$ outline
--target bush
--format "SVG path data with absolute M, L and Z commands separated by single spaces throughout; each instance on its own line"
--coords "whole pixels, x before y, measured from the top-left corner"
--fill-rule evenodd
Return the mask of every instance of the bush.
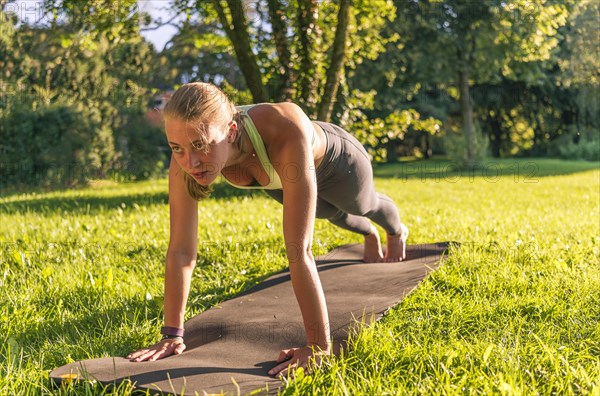
M 451 131 L 447 132 L 443 137 L 443 144 L 447 157 L 454 163 L 457 168 L 463 168 L 465 167 L 476 168 L 482 165 L 484 161 L 489 155 L 489 142 L 486 136 L 483 135 L 478 125 L 475 125 L 473 129 L 473 143 L 474 153 L 473 164 L 469 164 L 467 153 L 467 144 L 464 133 L 459 133 Z
M 353 134 L 362 144 L 366 146 L 368 152 L 374 162 L 395 162 L 398 160 L 396 151 L 398 147 L 403 146 L 412 153 L 425 149 L 420 146 L 424 137 L 436 134 L 440 129 L 441 122 L 433 118 L 422 119 L 419 113 L 413 109 L 407 110 L 398 110 L 391 113 L 384 119 L 379 118 L 369 119 L 365 117 L 356 120 L 347 127 L 349 132 Z
M 550 155 L 557 156 L 566 159 L 577 160 L 600 161 L 600 139 L 597 133 L 591 130 L 587 130 L 579 133 L 573 131 L 560 137 L 550 142 L 548 150 Z
M 169 150 L 164 133 L 159 127 L 152 125 L 142 114 L 128 114 L 126 117 L 128 121 L 122 128 L 115 132 L 120 157 L 115 167 L 114 177 L 127 180 L 137 180 L 146 179 L 158 176 L 165 170 L 165 164 Z
M 0 152 L 2 156 L 0 167 L 2 175 L 1 187 L 25 185 L 34 185 L 44 187 L 62 186 L 71 187 L 84 182 L 92 175 L 102 175 L 106 174 L 115 155 L 112 135 L 109 130 L 94 128 L 88 118 L 73 106 L 64 104 L 54 104 L 34 110 L 27 106 L 13 107 L 10 112 L 4 114 L 1 121 L 2 127 L 0 134 Z
M 165 137 L 160 128 L 150 124 L 142 114 L 138 114 L 133 110 L 114 115 L 125 123 L 113 132 L 108 121 L 102 118 L 103 111 L 97 107 L 60 103 L 43 106 L 32 105 L 24 102 L 3 111 L 0 117 L 0 153 L 2 157 L 0 164 L 1 188 L 11 187 L 34 186 L 45 188 L 63 188 L 86 184 L 91 179 L 101 179 L 109 177 L 119 180 L 136 180 L 145 179 L 159 175 L 164 171 L 168 150 Z

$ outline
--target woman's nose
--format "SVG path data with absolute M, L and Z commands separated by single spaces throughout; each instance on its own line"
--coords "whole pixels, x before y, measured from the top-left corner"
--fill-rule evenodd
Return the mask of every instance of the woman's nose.
M 192 153 L 189 152 L 185 155 L 184 160 L 185 161 L 184 166 L 188 169 L 193 169 L 197 168 L 200 162 L 196 156 Z

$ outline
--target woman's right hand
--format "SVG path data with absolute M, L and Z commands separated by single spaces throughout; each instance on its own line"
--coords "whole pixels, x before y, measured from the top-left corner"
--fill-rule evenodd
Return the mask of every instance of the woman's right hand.
M 167 338 L 150 347 L 133 352 L 126 356 L 126 358 L 133 362 L 148 361 L 154 361 L 168 356 L 181 354 L 185 349 L 186 347 L 181 336 L 176 338 Z

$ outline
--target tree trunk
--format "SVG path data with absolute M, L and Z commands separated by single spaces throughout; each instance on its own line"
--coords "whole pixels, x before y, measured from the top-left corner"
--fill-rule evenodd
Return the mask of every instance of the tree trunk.
M 488 115 L 489 122 L 492 132 L 491 146 L 492 152 L 492 156 L 496 158 L 500 158 L 501 154 L 502 134 L 502 129 L 501 124 L 500 117 L 497 109 L 494 115 Z
M 533 146 L 531 151 L 534 156 L 542 156 L 547 154 L 543 152 L 543 147 L 542 143 L 544 138 L 543 135 L 544 135 L 542 127 L 543 127 L 543 115 L 539 114 L 534 116 L 535 122 L 534 132 L 534 136 L 533 140 L 534 140 Z
M 424 132 L 422 132 L 421 139 L 421 147 L 424 157 L 424 158 L 428 159 L 432 157 L 432 152 L 430 138 L 431 137 L 430 133 Z
M 299 45 L 298 52 L 300 64 L 298 88 L 300 92 L 298 97 L 300 104 L 309 115 L 314 115 L 315 96 L 315 91 L 317 86 L 315 66 L 315 50 L 314 46 L 318 33 L 316 21 L 316 16 L 318 4 L 317 0 L 298 0 L 298 17 L 297 15 Z
M 385 144 L 387 153 L 386 160 L 387 163 L 397 163 L 398 161 L 398 155 L 397 151 L 398 143 L 395 139 L 391 139 Z
M 296 77 L 291 66 L 291 53 L 288 40 L 286 33 L 288 29 L 284 7 L 279 0 L 268 0 L 268 6 L 272 29 L 273 38 L 278 55 L 279 67 L 279 85 L 273 97 L 278 101 L 286 101 L 291 99 L 294 95 L 294 82 Z
M 269 99 L 264 85 L 262 81 L 262 76 L 255 56 L 252 50 L 247 26 L 247 22 L 244 14 L 243 5 L 241 0 L 227 0 L 228 9 L 231 16 L 231 23 L 230 23 L 220 0 L 213 0 L 213 4 L 218 14 L 221 24 L 232 44 L 242 73 L 255 103 L 265 102 Z
M 318 119 L 329 123 L 340 80 L 340 77 L 343 69 L 350 12 L 352 0 L 340 0 L 340 5 L 338 13 L 337 24 L 334 41 L 332 46 L 330 64 L 326 77 L 326 81 L 318 112 Z
M 459 74 L 460 105 L 463 128 L 467 149 L 467 161 L 466 166 L 471 167 L 475 166 L 474 150 L 473 121 L 472 104 L 470 96 L 469 83 L 469 73 L 467 68 L 463 67 Z

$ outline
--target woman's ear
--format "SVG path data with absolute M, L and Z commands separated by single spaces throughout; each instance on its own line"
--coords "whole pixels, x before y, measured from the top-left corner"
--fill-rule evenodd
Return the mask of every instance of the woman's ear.
M 234 121 L 232 120 L 228 125 L 229 129 L 228 140 L 229 143 L 231 143 L 235 141 L 238 133 L 238 127 L 236 121 Z

